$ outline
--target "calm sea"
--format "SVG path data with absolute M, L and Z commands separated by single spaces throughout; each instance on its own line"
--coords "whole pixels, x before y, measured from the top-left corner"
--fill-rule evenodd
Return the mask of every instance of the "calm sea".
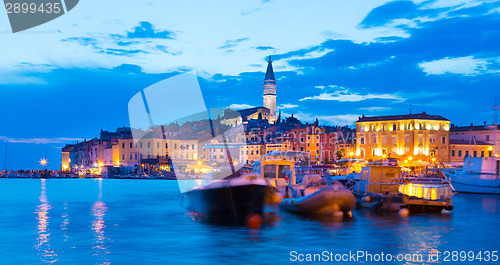
M 397 215 L 377 214 L 363 210 L 354 210 L 352 218 L 322 219 L 309 218 L 281 212 L 265 221 L 260 230 L 252 230 L 242 225 L 202 220 L 187 212 L 183 196 L 179 193 L 176 181 L 157 180 L 67 179 L 54 180 L 0 179 L 0 264 L 41 264 L 48 263 L 71 264 L 265 264 L 298 263 L 291 261 L 300 254 L 318 254 L 324 251 L 343 254 L 351 252 L 362 251 L 373 254 L 384 252 L 392 255 L 454 251 L 500 251 L 500 196 L 455 194 L 453 198 L 455 209 L 451 214 L 414 215 L 404 218 Z M 429 262 L 365 262 L 361 264 L 420 264 Z M 469 264 L 478 264 L 477 259 Z M 500 264 L 492 261 L 488 264 Z

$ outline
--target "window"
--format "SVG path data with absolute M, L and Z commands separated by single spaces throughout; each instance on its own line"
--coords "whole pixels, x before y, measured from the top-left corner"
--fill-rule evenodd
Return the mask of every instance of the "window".
M 195 148 L 194 143 L 192 146 L 192 150 L 196 149 Z
M 122 154 L 122 160 L 125 160 L 125 154 Z
M 385 136 L 383 136 L 382 141 L 383 144 L 386 144 L 387 142 L 387 137 Z
M 304 148 L 302 147 L 299 149 L 302 151 L 304 151 Z
M 492 151 L 489 151 L 489 157 L 492 157 Z
M 133 156 L 131 152 L 129 155 L 129 159 L 132 160 L 133 158 Z
M 224 159 L 224 155 L 220 155 L 220 159 Z
M 310 147 L 310 143 L 307 143 L 307 147 Z
M 484 157 L 485 152 L 483 151 L 481 151 L 481 157 Z
M 310 136 L 307 136 L 307 139 L 310 140 Z
M 125 143 L 122 143 L 122 149 L 125 149 Z
M 441 140 L 442 144 L 446 144 L 446 137 L 444 136 L 441 138 L 442 142 Z
M 458 157 L 462 157 L 462 150 L 458 150 Z
M 157 148 L 159 148 L 159 142 L 157 142 Z
M 486 141 L 490 141 L 490 135 L 486 135 Z
M 465 154 L 465 156 L 469 156 L 469 151 L 466 151 Z
M 177 144 L 174 144 L 174 149 L 177 149 Z
M 422 144 L 423 142 L 423 135 L 419 135 L 419 144 Z
M 365 139 L 364 138 L 360 138 L 360 144 L 365 144 Z
M 410 142 L 410 138 L 409 135 L 405 135 L 405 143 L 409 143 Z
M 474 157 L 477 157 L 477 151 L 474 151 L 473 154 Z
M 147 142 L 148 148 L 150 148 L 151 147 L 150 142 Z
M 374 144 L 377 144 L 377 138 L 375 137 L 373 137 L 372 141 L 373 139 L 372 143 Z
M 138 158 L 137 153 L 135 153 L 135 160 L 139 159 Z
M 165 148 L 168 149 L 168 143 L 165 143 Z
M 455 157 L 455 150 L 453 150 L 455 149 L 451 150 L 451 153 L 452 157 Z
M 132 146 L 134 145 L 131 143 L 130 142 L 129 148 L 134 148 Z
M 395 144 L 397 143 L 397 136 L 392 136 L 392 143 Z
M 186 145 L 186 150 L 189 150 L 189 145 Z
M 397 129 L 397 125 L 395 123 L 393 126 L 393 131 L 396 131 Z
M 304 138 L 302 137 L 301 136 L 300 142 L 304 142 Z
M 142 141 L 140 144 L 140 148 L 144 147 L 143 146 Z

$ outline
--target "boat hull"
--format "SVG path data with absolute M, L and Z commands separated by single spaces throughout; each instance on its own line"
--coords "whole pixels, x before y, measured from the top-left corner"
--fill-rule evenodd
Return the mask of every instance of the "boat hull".
M 391 196 L 375 193 L 367 193 L 363 194 L 353 193 L 358 200 L 358 206 L 362 208 L 367 208 L 371 210 L 378 211 L 396 212 L 404 208 L 409 209 L 410 212 L 415 213 L 436 213 L 440 212 L 444 209 L 450 211 L 454 208 L 451 203 L 451 199 L 442 201 L 440 200 L 428 200 L 399 194 Z
M 493 194 L 500 195 L 500 179 L 497 175 L 493 174 L 464 174 L 460 173 L 456 174 L 450 173 L 445 173 L 451 184 L 454 191 L 457 192 L 466 193 L 489 194 Z
M 270 186 L 255 184 L 251 184 L 245 185 L 223 187 L 207 189 L 195 189 L 187 192 L 186 194 L 189 204 L 188 208 L 192 211 L 207 214 L 235 214 L 243 216 L 253 213 L 262 213 L 264 204 L 265 197 L 270 190 Z
M 280 205 L 280 208 L 290 211 L 306 214 L 333 215 L 336 212 L 342 211 L 343 212 L 348 212 L 354 209 L 356 205 L 356 200 L 352 193 L 346 189 L 323 188 L 312 194 L 304 197 L 296 198 L 285 198 Z

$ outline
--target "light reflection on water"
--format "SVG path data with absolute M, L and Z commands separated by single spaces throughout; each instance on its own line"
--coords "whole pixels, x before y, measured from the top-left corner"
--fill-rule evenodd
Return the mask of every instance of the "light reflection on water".
M 36 211 L 38 224 L 37 226 L 38 234 L 36 248 L 37 249 L 42 261 L 48 263 L 53 263 L 57 261 L 57 255 L 54 250 L 51 249 L 50 244 L 50 232 L 48 231 L 49 219 L 49 210 L 51 209 L 51 205 L 48 202 L 46 192 L 46 180 L 41 178 L 41 190 L 39 198 L 40 203 L 37 207 Z
M 106 204 L 102 200 L 102 179 L 98 179 L 99 186 L 99 190 L 97 200 L 93 205 L 91 211 L 93 218 L 91 228 L 95 232 L 93 246 L 94 251 L 92 255 L 97 256 L 101 258 L 101 264 L 110 264 L 106 257 L 109 253 L 107 245 L 106 245 L 109 239 L 105 236 L 105 231 L 106 225 L 104 219 L 107 209 Z
M 206 220 L 198 214 L 188 213 L 175 181 L 149 180 L 93 180 L 85 179 L 63 180 L 32 180 L 0 179 L 0 237 L 14 239 L 9 241 L 0 241 L 1 264 L 35 264 L 39 263 L 80 264 L 142 264 L 153 263 L 162 264 L 239 263 L 243 264 L 270 263 L 288 263 L 291 250 L 315 252 L 326 250 L 341 253 L 356 251 L 384 252 L 394 254 L 441 252 L 448 250 L 498 250 L 500 201 L 498 196 L 456 194 L 453 198 L 455 209 L 452 213 L 431 215 L 419 214 L 404 218 L 394 214 L 381 214 L 368 211 L 353 211 L 352 217 L 333 218 L 300 216 L 284 212 L 266 216 L 260 230 L 252 230 L 240 225 L 228 223 L 228 219 Z

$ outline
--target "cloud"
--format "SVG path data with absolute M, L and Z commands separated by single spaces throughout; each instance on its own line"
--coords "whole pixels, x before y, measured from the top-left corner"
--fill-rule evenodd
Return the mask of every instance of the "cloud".
M 0 141 L 4 141 L 10 143 L 16 143 L 37 144 L 50 144 L 63 143 L 67 143 L 76 141 L 80 141 L 83 139 L 79 138 L 68 138 L 64 137 L 54 138 L 9 138 L 11 137 L 0 136 Z
M 441 75 L 449 73 L 450 74 L 457 74 L 469 76 L 473 76 L 481 74 L 496 73 L 500 72 L 499 65 L 500 61 L 500 57 L 496 58 L 474 58 L 474 56 L 467 56 L 465 57 L 461 57 L 451 58 L 447 57 L 442 59 L 419 63 L 419 67 L 428 75 Z M 489 66 L 496 67 L 496 69 L 489 69 Z
M 246 104 L 230 104 L 232 105 L 228 106 L 228 108 L 233 109 L 242 109 L 253 108 L 254 106 Z
M 174 33 L 169 31 L 155 29 L 155 28 L 151 23 L 146 21 L 142 21 L 139 26 L 135 27 L 133 31 L 131 31 L 127 32 L 127 38 L 131 38 L 132 39 L 137 38 L 141 39 L 148 38 L 152 39 L 156 38 L 165 39 L 173 39 Z
M 366 110 L 370 112 L 375 112 L 389 110 L 392 108 L 390 107 L 363 107 L 365 108 L 360 108 L 360 110 Z
M 286 104 L 282 104 L 277 107 L 279 109 L 286 109 L 295 108 L 299 107 L 299 105 L 284 103 Z
M 244 38 L 242 38 L 234 40 L 228 40 L 221 46 L 217 48 L 219 49 L 227 49 L 232 48 L 238 46 L 240 42 L 246 41 L 250 38 L 246 37 Z
M 347 89 L 343 89 L 332 93 L 322 93 L 319 95 L 310 97 L 306 97 L 299 100 L 299 101 L 312 100 L 325 100 L 329 101 L 352 102 L 356 102 L 373 99 L 382 99 L 402 101 L 406 100 L 402 98 L 397 94 L 367 94 L 363 95 L 358 93 L 352 93 Z
M 256 47 L 255 48 L 255 49 L 262 50 L 272 50 L 276 49 L 270 46 L 258 46 Z

